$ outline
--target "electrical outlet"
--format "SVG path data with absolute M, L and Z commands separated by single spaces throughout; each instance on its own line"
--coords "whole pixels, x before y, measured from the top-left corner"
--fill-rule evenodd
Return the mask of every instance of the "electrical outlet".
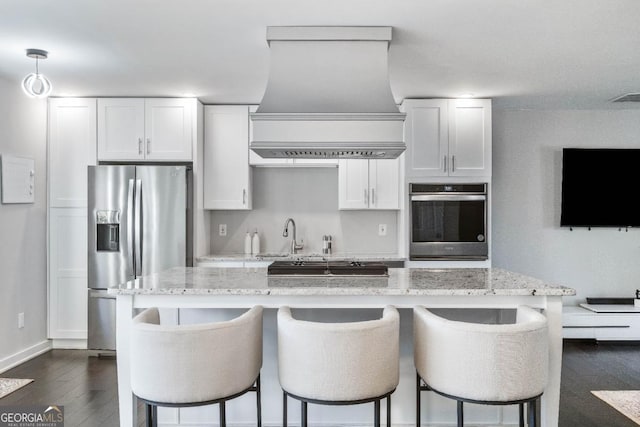
M 24 322 L 25 318 L 24 317 L 24 313 L 22 312 L 18 314 L 18 328 L 24 328 Z
M 226 236 L 227 234 L 227 225 L 225 224 L 219 224 L 219 236 Z
M 378 233 L 379 236 L 386 236 L 387 232 L 387 225 L 385 224 L 379 224 Z

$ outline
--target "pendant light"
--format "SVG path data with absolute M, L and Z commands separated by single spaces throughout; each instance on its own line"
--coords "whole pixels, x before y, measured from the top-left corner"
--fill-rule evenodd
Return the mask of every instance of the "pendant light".
M 37 49 L 27 49 L 26 52 L 27 57 L 36 59 L 36 72 L 26 76 L 22 82 L 22 87 L 24 91 L 28 96 L 36 98 L 46 98 L 51 92 L 52 86 L 48 79 L 43 75 L 39 73 L 38 62 L 41 59 L 46 59 L 48 55 L 48 51 Z

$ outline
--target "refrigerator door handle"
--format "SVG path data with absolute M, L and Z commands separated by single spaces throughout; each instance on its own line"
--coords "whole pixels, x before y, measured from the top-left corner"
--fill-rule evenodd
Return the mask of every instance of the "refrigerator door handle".
M 140 179 L 136 179 L 135 198 L 135 272 L 135 276 L 137 277 L 142 275 L 142 238 L 141 234 L 142 226 L 142 196 L 141 191 L 142 183 Z
M 127 260 L 130 267 L 130 276 L 135 276 L 134 253 L 134 183 L 134 179 L 129 179 L 128 185 L 127 208 L 127 239 L 128 253 L 129 255 Z

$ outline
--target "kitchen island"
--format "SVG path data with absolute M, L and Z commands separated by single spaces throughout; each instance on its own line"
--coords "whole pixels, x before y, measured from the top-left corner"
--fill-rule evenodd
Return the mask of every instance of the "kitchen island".
M 542 310 L 548 319 L 550 354 L 548 386 L 542 398 L 542 426 L 558 426 L 559 397 L 562 350 L 562 297 L 574 295 L 574 290 L 563 286 L 546 283 L 538 279 L 499 269 L 389 269 L 388 277 L 281 277 L 267 276 L 267 268 L 175 268 L 131 281 L 109 290 L 117 298 L 117 352 L 120 423 L 123 427 L 135 425 L 136 407 L 130 386 L 130 366 L 128 358 L 131 321 L 136 309 L 150 307 L 189 309 L 203 308 L 226 309 L 245 309 L 257 304 L 274 310 L 285 304 L 296 309 L 337 309 L 351 311 L 358 309 L 379 309 L 390 303 L 401 309 L 401 382 L 393 396 L 394 424 L 405 425 L 415 420 L 415 372 L 412 358 L 410 309 L 419 304 L 438 309 L 512 309 L 523 303 Z M 265 351 L 262 380 L 263 386 L 263 425 L 276 425 L 281 422 L 281 393 L 277 382 L 274 311 L 265 310 Z M 454 419 L 440 418 L 433 405 L 447 405 L 433 396 L 427 399 L 431 414 L 423 422 L 446 422 Z M 496 415 L 491 414 L 489 422 L 511 422 L 509 413 L 496 408 Z M 167 415 L 167 424 L 177 425 L 191 423 L 179 415 Z M 332 420 L 328 425 L 368 422 L 368 410 L 365 418 L 354 421 Z M 331 416 L 323 416 L 319 422 L 326 424 Z M 230 425 L 234 424 L 233 413 L 228 416 Z M 335 407 L 322 407 L 325 412 Z M 296 417 L 292 407 L 291 418 Z M 237 422 L 246 422 L 252 419 L 248 418 Z M 340 318 L 333 313 L 331 319 Z M 312 425 L 314 411 L 310 413 Z

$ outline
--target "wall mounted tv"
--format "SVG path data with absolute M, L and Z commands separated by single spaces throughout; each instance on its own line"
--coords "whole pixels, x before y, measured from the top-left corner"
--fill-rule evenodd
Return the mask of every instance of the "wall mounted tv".
M 563 148 L 562 173 L 561 226 L 580 227 L 635 227 L 640 225 L 640 149 L 605 149 Z

